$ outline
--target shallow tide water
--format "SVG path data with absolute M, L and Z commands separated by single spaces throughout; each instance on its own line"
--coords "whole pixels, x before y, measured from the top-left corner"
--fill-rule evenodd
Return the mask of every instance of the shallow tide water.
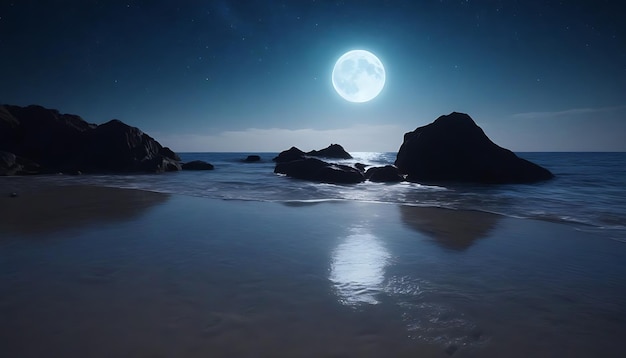
M 0 232 L 0 354 L 9 357 L 61 356 L 66 357 L 275 357 L 279 356 L 338 357 L 422 356 L 429 357 L 556 357 L 621 356 L 621 340 L 626 334 L 626 248 L 622 242 L 598 238 L 573 226 L 474 212 L 363 202 L 280 203 L 231 201 L 172 195 L 126 218 L 106 217 L 84 223 L 36 233 L 5 229 Z
M 511 216 L 577 224 L 582 229 L 599 233 L 610 239 L 626 242 L 626 157 L 626 153 L 519 153 L 520 156 L 548 168 L 556 175 L 555 179 L 530 185 L 490 185 L 447 183 L 430 184 L 418 183 L 378 183 L 366 182 L 354 185 L 335 185 L 290 179 L 273 173 L 275 164 L 271 159 L 279 153 L 260 153 L 261 161 L 252 163 L 242 162 L 247 153 L 180 153 L 183 161 L 204 160 L 216 165 L 213 171 L 186 171 L 153 175 L 148 174 L 110 175 L 82 175 L 78 176 L 52 175 L 12 178 L 0 178 L 0 186 L 16 181 L 21 185 L 27 183 L 34 186 L 51 183 L 62 185 L 72 185 L 81 184 L 140 189 L 166 193 L 222 199 L 280 202 L 291 201 L 318 201 L 333 200 L 403 204 L 426 207 L 441 207 L 465 210 L 478 210 Z M 396 153 L 353 152 L 354 159 L 339 161 L 350 166 L 357 162 L 377 166 L 393 164 Z

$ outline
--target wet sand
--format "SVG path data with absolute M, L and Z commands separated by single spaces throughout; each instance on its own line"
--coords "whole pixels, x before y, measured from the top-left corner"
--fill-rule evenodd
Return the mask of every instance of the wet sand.
M 66 357 L 418 357 L 556 357 L 621 356 L 621 339 L 626 333 L 626 283 L 626 245 L 572 226 L 503 217 L 491 214 L 354 202 L 330 202 L 304 205 L 216 200 L 90 186 L 24 188 L 15 180 L 12 188 L 5 186 L 0 198 L 0 356 L 19 357 L 61 356 Z M 15 190 L 19 197 L 8 197 Z
M 167 201 L 169 195 L 145 191 L 81 185 L 66 186 L 44 185 L 26 185 L 17 178 L 11 178 L 0 183 L 2 191 L 0 195 L 0 230 L 19 235 L 45 233 L 88 225 L 132 219 L 151 207 Z

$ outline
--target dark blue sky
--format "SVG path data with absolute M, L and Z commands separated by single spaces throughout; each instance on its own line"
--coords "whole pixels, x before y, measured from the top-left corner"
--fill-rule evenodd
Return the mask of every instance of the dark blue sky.
M 78 115 L 99 124 L 115 117 L 140 128 L 176 151 L 277 151 L 295 145 L 309 151 L 337 141 L 350 151 L 396 151 L 404 133 L 453 111 L 468 112 L 497 144 L 515 150 L 626 150 L 626 32 L 619 1 L 450 1 L 446 0 L 400 1 L 44 1 L 0 1 L 0 103 L 23 105 L 38 104 Z M 346 102 L 334 92 L 330 78 L 333 64 L 345 51 L 361 48 L 375 53 L 385 65 L 388 79 L 381 95 L 369 103 Z

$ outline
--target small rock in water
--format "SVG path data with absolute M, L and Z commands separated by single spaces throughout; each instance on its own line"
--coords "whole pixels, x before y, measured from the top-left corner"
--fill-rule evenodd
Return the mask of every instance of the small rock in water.
M 19 195 L 15 192 L 12 192 L 10 195 L 10 197 L 14 198 L 18 196 Z
M 257 162 L 261 160 L 260 156 L 258 155 L 250 155 L 245 159 L 242 161 L 247 162 Z

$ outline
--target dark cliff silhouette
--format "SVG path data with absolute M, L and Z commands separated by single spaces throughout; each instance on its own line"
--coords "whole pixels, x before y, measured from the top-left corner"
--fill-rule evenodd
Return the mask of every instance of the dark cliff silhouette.
M 56 110 L 34 105 L 23 107 L 3 104 L 0 108 L 0 149 L 3 153 L 0 163 L 0 175 L 50 173 L 62 172 L 67 173 L 94 172 L 160 172 L 181 170 L 180 159 L 171 149 L 162 146 L 154 139 L 137 128 L 128 125 L 118 120 L 113 120 L 100 125 L 90 124 L 77 115 L 63 114 Z

